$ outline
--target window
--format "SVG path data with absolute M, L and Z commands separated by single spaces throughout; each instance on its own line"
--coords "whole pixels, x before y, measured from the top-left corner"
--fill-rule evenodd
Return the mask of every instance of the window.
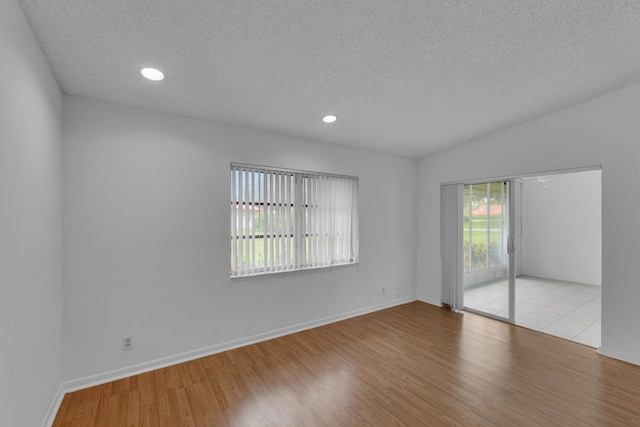
M 359 255 L 358 212 L 358 178 L 236 164 L 231 164 L 231 190 L 230 277 L 239 277 L 357 263 Z
M 507 259 L 506 252 L 507 225 L 506 194 L 506 182 L 495 182 L 469 185 L 465 185 L 463 194 L 464 206 L 464 228 L 463 232 L 464 246 L 464 273 L 505 265 Z

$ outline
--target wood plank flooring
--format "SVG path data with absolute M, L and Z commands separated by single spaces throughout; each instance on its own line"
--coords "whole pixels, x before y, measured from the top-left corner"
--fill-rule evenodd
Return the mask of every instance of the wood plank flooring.
M 640 425 L 640 367 L 597 355 L 595 349 L 469 313 L 457 314 L 418 301 L 389 309 L 71 393 L 65 396 L 54 423 L 55 427 L 80 426 L 436 426 L 442 425 L 517 426 L 563 425 L 590 426 Z

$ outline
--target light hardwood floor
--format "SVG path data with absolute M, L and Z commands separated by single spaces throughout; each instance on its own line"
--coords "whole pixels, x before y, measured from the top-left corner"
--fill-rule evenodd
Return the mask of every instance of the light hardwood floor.
M 67 394 L 53 426 L 401 426 L 476 425 L 486 426 L 593 425 L 601 426 L 640 425 L 640 367 L 598 355 L 593 348 L 468 313 L 457 314 L 418 301 L 325 326 Z

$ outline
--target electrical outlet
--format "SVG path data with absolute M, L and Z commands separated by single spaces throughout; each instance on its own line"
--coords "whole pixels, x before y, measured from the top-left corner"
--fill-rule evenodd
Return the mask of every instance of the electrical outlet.
M 382 286 L 381 289 L 381 291 L 383 295 L 386 294 L 386 286 Z
M 133 337 L 131 336 L 127 337 L 123 337 L 122 341 L 123 343 L 123 350 L 129 350 L 133 349 Z

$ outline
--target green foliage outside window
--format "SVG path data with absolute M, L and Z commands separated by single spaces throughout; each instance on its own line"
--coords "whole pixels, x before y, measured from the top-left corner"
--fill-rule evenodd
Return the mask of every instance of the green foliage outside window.
M 487 267 L 487 249 L 486 244 L 480 243 L 471 244 L 471 263 L 472 267 L 471 270 L 475 270 L 482 269 Z M 501 262 L 500 248 L 497 242 L 493 241 L 489 243 L 489 265 L 499 265 Z M 464 241 L 464 265 L 469 267 L 469 241 Z M 466 268 L 467 272 L 470 268 Z
M 465 185 L 463 196 L 463 237 L 464 271 L 469 272 L 503 265 L 506 255 L 504 251 L 507 232 L 506 203 L 506 187 L 500 182 Z

